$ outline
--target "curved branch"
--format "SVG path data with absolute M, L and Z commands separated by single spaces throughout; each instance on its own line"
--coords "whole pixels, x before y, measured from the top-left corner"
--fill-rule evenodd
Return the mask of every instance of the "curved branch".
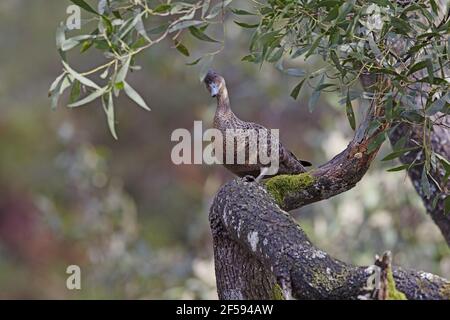
M 282 175 L 271 178 L 266 181 L 266 186 L 269 192 L 273 195 L 282 209 L 289 211 L 311 203 L 326 199 L 353 188 L 361 179 L 367 171 L 380 146 L 369 148 L 371 144 L 378 136 L 382 132 L 387 129 L 387 123 L 379 123 L 377 127 L 373 128 L 373 124 L 383 111 L 383 108 L 376 104 L 375 100 L 373 100 L 365 118 L 356 130 L 353 138 L 346 149 L 322 166 L 305 174 L 296 175 Z
M 404 164 L 418 164 L 408 168 L 408 174 L 417 192 L 422 199 L 427 211 L 441 231 L 448 245 L 450 245 L 450 215 L 444 215 L 444 197 L 440 189 L 440 187 L 450 191 L 450 181 L 444 181 L 445 171 L 442 167 L 438 170 L 434 170 L 430 173 L 433 178 L 430 182 L 430 194 L 428 197 L 422 188 L 421 179 L 425 160 L 423 151 L 421 150 L 413 150 L 401 156 L 400 161 Z M 446 116 L 441 119 L 437 125 L 434 125 L 431 135 L 431 150 L 450 160 L 450 130 L 445 126 L 450 126 L 450 117 Z M 418 125 L 411 125 L 407 123 L 400 123 L 391 133 L 389 137 L 393 145 L 397 143 L 402 137 L 407 137 L 405 147 L 416 147 L 415 141 L 421 141 L 423 138 L 423 127 Z M 438 197 L 436 202 L 433 201 Z
M 214 243 L 214 252 L 219 299 L 271 299 L 281 296 L 277 284 L 281 287 L 284 297 L 291 297 L 313 299 L 355 299 L 367 293 L 366 285 L 370 272 L 368 268 L 353 266 L 332 258 L 326 253 L 314 247 L 295 220 L 275 203 L 264 186 L 255 182 L 249 182 L 244 179 L 237 179 L 223 186 L 216 197 L 210 211 L 210 220 Z M 405 294 L 408 299 L 450 299 L 450 283 L 444 279 L 427 273 L 411 271 L 393 267 L 393 275 L 397 289 Z

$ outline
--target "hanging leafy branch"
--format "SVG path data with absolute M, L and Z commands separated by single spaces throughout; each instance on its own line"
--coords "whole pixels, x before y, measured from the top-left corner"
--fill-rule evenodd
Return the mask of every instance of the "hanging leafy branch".
M 188 32 L 192 36 L 203 41 L 215 43 L 222 43 L 207 35 L 206 29 L 209 25 L 220 23 L 219 18 L 224 9 L 232 0 L 228 0 L 212 5 L 210 0 L 204 0 L 191 3 L 186 2 L 160 3 L 155 1 L 135 0 L 99 0 L 96 9 L 84 0 L 70 0 L 75 4 L 92 16 L 82 27 L 82 35 L 70 37 L 70 32 L 65 23 L 61 23 L 56 32 L 56 44 L 62 60 L 63 72 L 51 85 L 49 92 L 52 102 L 52 108 L 56 108 L 59 98 L 66 90 L 70 89 L 70 97 L 68 107 L 73 108 L 83 106 L 95 100 L 100 100 L 106 113 L 109 127 L 113 137 L 117 139 L 115 127 L 114 106 L 113 99 L 123 92 L 138 105 L 146 110 L 150 111 L 149 106 L 136 90 L 127 81 L 128 73 L 141 69 L 136 64 L 136 58 L 138 54 L 167 39 L 174 43 L 174 47 L 185 56 L 190 56 L 189 51 L 180 39 L 183 33 Z M 106 61 L 100 65 L 84 72 L 80 72 L 71 67 L 66 54 L 70 50 L 78 49 L 81 54 L 94 48 L 104 54 Z M 205 74 L 213 57 L 218 51 L 206 54 L 189 65 L 197 64 L 203 60 L 202 70 Z M 92 79 L 98 78 L 97 82 Z
M 432 150 L 430 140 L 432 130 L 450 110 L 450 10 L 435 0 L 404 0 L 400 1 L 378 0 L 286 0 L 250 1 L 251 8 L 229 8 L 231 0 L 201 0 L 189 2 L 158 2 L 150 0 L 98 0 L 96 9 L 83 0 L 70 0 L 93 17 L 83 25 L 81 35 L 70 37 L 70 32 L 62 23 L 57 31 L 57 46 L 62 59 L 63 73 L 51 84 L 50 93 L 53 108 L 57 105 L 58 99 L 65 90 L 70 89 L 69 107 L 79 107 L 99 98 L 106 113 L 111 134 L 116 137 L 113 99 L 123 92 L 144 109 L 150 110 L 146 102 L 126 80 L 130 71 L 137 71 L 136 55 L 165 40 L 172 41 L 175 49 L 185 56 L 191 55 L 181 38 L 186 34 L 210 44 L 220 44 L 220 48 L 193 61 L 189 65 L 201 64 L 201 78 L 206 72 L 214 55 L 220 51 L 224 43 L 211 37 L 206 31 L 209 25 L 223 25 L 224 11 L 228 8 L 236 24 L 252 33 L 248 54 L 241 60 L 261 65 L 265 62 L 274 64 L 279 71 L 291 76 L 301 78 L 290 94 L 295 100 L 306 85 L 313 89 L 307 106 L 312 112 L 322 92 L 339 92 L 342 96 L 342 102 L 351 127 L 356 127 L 352 101 L 356 99 L 369 99 L 384 107 L 371 125 L 373 132 L 381 127 L 391 130 L 402 121 L 423 126 L 423 137 L 413 149 L 405 146 L 406 138 L 393 146 L 393 152 L 382 160 L 390 161 L 419 148 L 425 154 L 423 163 L 414 162 L 390 169 L 395 172 L 423 164 L 422 187 L 427 195 L 432 184 L 439 188 L 450 210 L 448 179 L 450 175 L 450 161 Z M 106 62 L 86 72 L 79 72 L 70 66 L 65 53 L 77 48 L 83 53 L 94 48 L 103 53 Z M 285 68 L 286 61 L 322 59 L 321 67 L 316 70 L 304 70 L 297 68 Z M 376 150 L 385 140 L 388 132 L 383 130 L 369 147 Z M 430 172 L 445 169 L 445 180 L 440 184 L 434 181 Z M 361 90 L 358 82 L 365 77 L 372 80 Z

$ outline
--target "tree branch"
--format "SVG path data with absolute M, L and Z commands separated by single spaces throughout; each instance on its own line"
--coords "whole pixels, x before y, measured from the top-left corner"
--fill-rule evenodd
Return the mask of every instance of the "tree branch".
M 444 214 L 444 199 L 441 195 L 440 188 L 445 188 L 450 191 L 450 182 L 444 182 L 445 170 L 441 167 L 437 170 L 430 172 L 433 179 L 430 179 L 430 194 L 428 197 L 422 188 L 421 179 L 425 160 L 423 150 L 418 150 L 413 150 L 401 156 L 400 161 L 404 164 L 410 164 L 414 162 L 417 165 L 411 166 L 408 170 L 408 174 L 414 186 L 416 191 L 422 199 L 426 209 L 436 224 L 440 229 L 448 245 L 450 245 L 450 216 Z M 445 126 L 450 124 L 450 116 L 444 116 L 440 121 L 441 125 L 434 125 L 431 135 L 431 147 L 434 152 L 439 154 L 447 159 L 450 159 L 450 130 Z M 423 141 L 423 127 L 418 125 L 413 125 L 406 123 L 401 123 L 393 130 L 389 136 L 390 140 L 393 145 L 399 141 L 403 137 L 407 137 L 405 147 L 416 147 L 415 141 Z M 439 197 L 436 203 L 433 203 L 436 197 Z
M 367 171 L 380 146 L 370 147 L 370 146 L 382 131 L 386 130 L 387 124 L 379 123 L 378 127 L 373 128 L 372 123 L 383 113 L 383 108 L 377 104 L 377 100 L 372 100 L 371 104 L 365 118 L 356 130 L 353 138 L 346 149 L 325 164 L 316 169 L 304 174 L 296 175 L 282 175 L 271 178 L 266 181 L 266 186 L 268 190 L 273 196 L 282 209 L 289 211 L 311 203 L 326 199 L 353 188 L 361 179 Z
M 314 247 L 294 219 L 276 204 L 263 185 L 243 179 L 237 179 L 223 186 L 216 197 L 210 211 L 210 220 L 214 243 L 214 251 L 218 291 L 220 299 L 271 299 L 280 297 L 280 286 L 283 296 L 308 299 L 355 299 L 367 293 L 366 286 L 370 271 L 367 267 L 356 267 L 332 258 L 326 253 Z M 397 289 L 405 294 L 408 299 L 450 299 L 450 285 L 447 280 L 427 273 L 411 271 L 393 267 L 393 276 Z

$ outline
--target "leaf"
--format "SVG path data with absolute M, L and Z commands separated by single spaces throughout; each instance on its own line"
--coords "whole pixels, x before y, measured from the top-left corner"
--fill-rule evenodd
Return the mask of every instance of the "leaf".
M 249 55 L 247 55 L 242 58 L 241 61 L 253 62 L 257 62 L 256 57 L 255 55 L 251 54 Z
M 426 168 L 424 165 L 422 172 L 421 179 L 421 184 L 422 190 L 427 198 L 429 198 L 431 194 L 431 190 L 430 183 L 427 177 L 427 173 Z
M 289 69 L 284 69 L 283 72 L 291 76 L 296 77 L 302 77 L 306 75 L 305 71 L 299 68 L 287 68 Z
M 190 33 L 195 37 L 200 40 L 210 42 L 214 42 L 216 43 L 220 41 L 213 39 L 207 35 L 202 31 L 194 26 L 190 26 L 189 29 Z
M 395 17 L 391 17 L 391 24 L 393 25 L 397 32 L 401 33 L 399 34 L 407 35 L 412 29 L 410 25 L 405 21 L 399 18 Z
M 355 118 L 355 117 L 351 102 L 350 96 L 350 92 L 348 89 L 347 93 L 346 104 L 346 112 L 347 116 L 350 126 L 354 131 L 356 127 Z
M 72 108 L 81 106 L 93 101 L 98 98 L 102 96 L 106 91 L 107 88 L 105 87 L 101 88 L 100 88 L 84 98 L 76 102 L 72 103 L 69 104 L 68 107 Z
M 182 54 L 186 56 L 190 56 L 189 50 L 180 42 L 176 40 L 175 41 L 175 48 Z
M 127 74 L 129 70 L 131 59 L 132 58 L 130 54 L 123 63 L 117 74 L 115 81 L 117 83 L 123 82 L 126 78 Z
M 56 90 L 56 89 L 65 75 L 67 74 L 65 72 L 63 73 L 56 78 L 51 85 L 49 91 L 49 97 L 51 93 L 51 92 Z
M 193 66 L 197 64 L 201 61 L 202 57 L 201 57 L 197 59 L 192 62 L 188 63 L 186 63 L 186 65 L 191 66 Z
M 94 14 L 99 15 L 99 13 L 93 9 L 90 5 L 83 0 L 69 0 L 78 6 L 82 8 L 86 11 L 90 12 Z
M 438 158 L 442 165 L 446 173 L 445 174 L 443 178 L 443 181 L 445 184 L 450 176 L 450 164 L 449 160 L 448 160 L 444 157 L 437 153 L 434 153 L 434 155 Z
M 335 51 L 336 50 L 331 50 L 330 53 L 330 57 L 333 62 L 335 66 L 340 72 L 343 75 L 345 75 L 344 71 L 341 65 L 338 57 Z
M 408 168 L 409 166 L 409 164 L 405 164 L 403 165 L 402 165 L 388 169 L 387 172 L 396 172 L 404 170 Z
M 408 76 L 426 67 L 427 67 L 427 61 L 421 61 L 419 62 L 418 62 L 413 65 L 412 65 L 407 74 Z
M 62 63 L 66 71 L 83 84 L 89 87 L 97 89 L 97 90 L 101 88 L 95 83 L 89 79 L 83 76 L 71 68 L 66 62 L 62 60 Z
M 56 33 L 56 45 L 57 49 L 61 49 L 63 44 L 66 40 L 65 33 L 65 26 L 62 22 L 57 28 Z
M 81 91 L 81 86 L 79 81 L 78 80 L 74 80 L 70 94 L 69 103 L 71 103 L 75 102 L 79 98 Z
M 203 21 L 197 20 L 193 20 L 189 21 L 182 21 L 170 27 L 168 31 L 170 33 L 193 26 L 195 26 L 203 23 Z
M 51 85 L 49 91 L 48 95 L 51 99 L 51 109 L 54 110 L 56 109 L 60 95 L 60 89 L 62 85 L 62 83 L 66 78 L 66 73 L 64 73 L 59 76 L 56 79 Z
M 113 97 L 111 91 L 108 96 L 108 105 L 106 106 L 103 99 L 103 104 L 102 104 L 107 117 L 108 126 L 111 133 L 115 140 L 118 140 L 118 138 L 115 127 L 115 119 L 114 110 Z
M 231 0 L 226 0 L 218 3 L 214 6 L 212 8 L 206 19 L 210 19 L 214 18 L 227 6 L 233 1 Z
M 446 100 L 448 95 L 450 98 L 450 94 L 448 92 L 447 94 L 436 100 L 426 109 L 426 114 L 427 116 L 431 116 L 443 110 L 446 105 Z
M 153 12 L 158 13 L 164 13 L 168 12 L 171 8 L 172 6 L 169 4 L 161 4 L 159 5 L 153 9 Z
M 408 152 L 415 150 L 416 150 L 420 147 L 412 147 L 410 148 L 406 148 L 396 151 L 393 152 L 384 157 L 381 161 L 387 161 L 395 159 L 399 157 Z
M 315 49 L 318 47 L 323 36 L 323 34 L 321 34 L 321 35 L 317 37 L 308 51 L 305 56 L 305 61 L 310 55 L 314 54 Z
M 252 13 L 248 11 L 240 9 L 232 8 L 231 10 L 233 14 L 238 15 L 257 15 L 254 13 Z
M 300 83 L 295 86 L 290 95 L 293 99 L 297 99 L 298 96 L 305 82 L 306 78 L 304 78 L 304 79 L 300 81 Z
M 259 25 L 259 23 L 255 24 L 250 24 L 242 22 L 239 22 L 234 20 L 233 22 L 243 28 L 257 28 Z
M 147 105 L 143 98 L 127 83 L 125 82 L 123 82 L 124 86 L 124 90 L 128 97 L 138 104 L 140 106 L 146 110 L 148 111 L 152 111 L 151 110 Z
M 385 140 L 386 139 L 385 132 L 381 132 L 370 142 L 367 149 L 367 153 L 371 153 L 379 148 Z
M 324 75 L 322 75 L 308 102 L 308 108 L 310 112 L 312 112 L 320 96 L 321 92 L 319 89 L 322 84 L 323 84 L 324 80 Z
M 202 10 L 201 17 L 203 18 L 207 12 L 209 8 L 211 0 L 205 0 L 203 1 Z

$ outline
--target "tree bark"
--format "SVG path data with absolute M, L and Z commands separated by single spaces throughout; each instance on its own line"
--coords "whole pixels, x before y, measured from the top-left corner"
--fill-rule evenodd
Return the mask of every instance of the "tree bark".
M 430 179 L 430 196 L 426 195 L 421 185 L 421 179 L 425 160 L 424 154 L 420 148 L 409 152 L 400 157 L 400 161 L 404 164 L 416 163 L 417 164 L 408 169 L 408 174 L 413 184 L 416 191 L 422 199 L 427 212 L 429 213 L 433 220 L 439 228 L 448 245 L 450 245 L 450 215 L 444 215 L 444 197 L 442 195 L 441 189 L 448 191 L 450 188 L 450 182 L 444 182 L 445 170 L 441 167 L 437 170 L 431 171 L 432 179 Z M 450 120 L 449 116 L 443 116 L 433 128 L 431 135 L 431 147 L 434 152 L 441 155 L 447 159 L 450 159 L 450 131 L 448 126 L 450 126 Z M 402 137 L 407 137 L 405 147 L 416 147 L 418 141 L 423 141 L 423 127 L 406 123 L 401 123 L 393 130 L 389 136 L 391 142 L 394 146 Z
M 243 178 L 231 181 L 221 188 L 211 208 L 210 219 L 214 245 L 214 252 L 218 293 L 220 299 L 273 299 L 281 297 L 303 299 L 355 299 L 367 293 L 366 284 L 371 273 L 370 268 L 353 266 L 332 258 L 326 253 L 314 247 L 295 220 L 279 207 L 263 185 Z M 392 272 L 397 289 L 405 294 L 408 299 L 450 299 L 450 284 L 447 280 L 431 274 L 394 267 Z

